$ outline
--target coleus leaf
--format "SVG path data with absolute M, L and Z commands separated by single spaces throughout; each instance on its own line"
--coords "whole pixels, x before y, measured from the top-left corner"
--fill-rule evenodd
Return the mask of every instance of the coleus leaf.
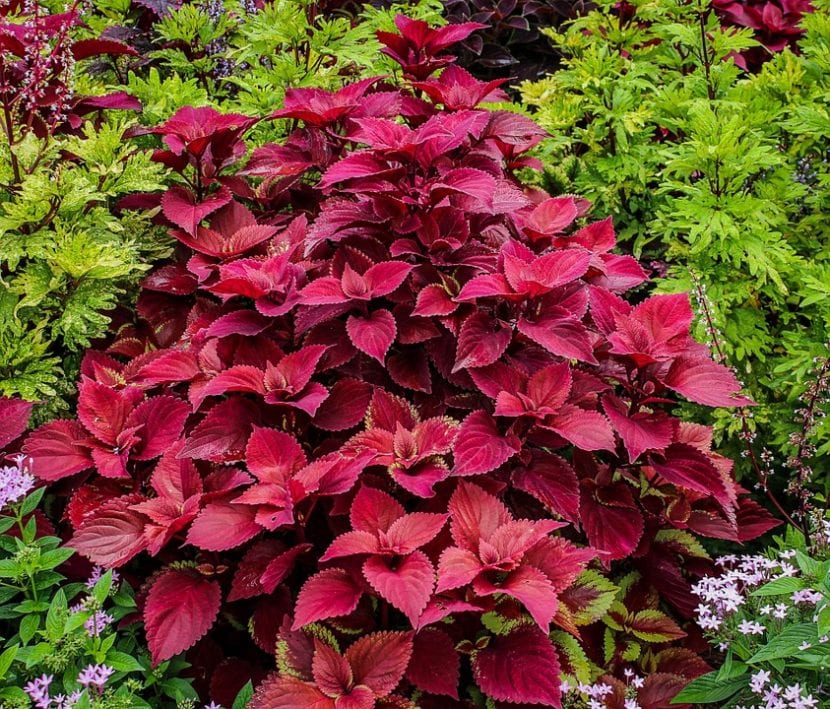
M 690 400 L 707 406 L 726 407 L 747 406 L 753 404 L 752 400 L 739 395 L 741 385 L 732 371 L 706 357 L 683 356 L 674 360 L 662 383 Z
M 414 637 L 412 659 L 406 671 L 406 679 L 422 691 L 432 694 L 446 695 L 458 700 L 458 687 L 460 676 L 460 657 L 450 636 L 441 629 L 428 628 L 418 632 Z
M 379 632 L 360 638 L 347 649 L 345 656 L 353 671 L 355 682 L 369 687 L 376 697 L 384 697 L 390 694 L 400 682 L 404 675 L 412 654 L 414 632 Z
M 396 336 L 397 330 L 394 317 L 388 310 L 378 309 L 366 317 L 352 315 L 347 322 L 347 332 L 352 343 L 361 351 L 383 364 L 386 354 L 394 341 Z
M 162 197 L 161 203 L 164 216 L 174 224 L 183 229 L 190 235 L 195 235 L 198 226 L 206 217 L 227 204 L 234 198 L 226 186 L 221 186 L 219 190 L 205 199 L 199 200 L 193 192 L 181 186 L 171 186 Z
M 148 642 L 154 666 L 193 646 L 210 628 L 218 615 L 221 601 L 221 589 L 217 581 L 206 578 L 192 570 L 182 569 L 171 569 L 164 572 L 154 580 L 148 593 L 143 613 Z
M 5 397 L 0 397 L 0 421 L 3 421 L 3 428 L 0 432 L 0 451 L 21 435 L 25 430 L 33 407 L 33 403 L 24 401 L 19 399 L 13 399 Z
M 249 540 L 261 532 L 261 528 L 256 521 L 256 509 L 247 505 L 215 502 L 208 505 L 203 509 L 191 525 L 187 538 L 188 543 L 203 549 L 211 551 L 220 551 L 230 549 L 238 546 Z
M 608 395 L 602 398 L 603 409 L 614 427 L 621 437 L 628 453 L 630 462 L 636 461 L 645 450 L 663 451 L 672 442 L 674 433 L 674 421 L 668 417 L 661 417 L 643 411 L 631 414 L 627 411 L 625 405 L 619 398 Z
M 93 462 L 88 445 L 83 445 L 89 437 L 83 426 L 78 421 L 64 420 L 56 420 L 43 425 L 30 435 L 23 444 L 23 452 L 31 461 L 31 468 L 34 475 L 42 480 L 53 481 L 68 477 L 92 467 Z
M 293 626 L 295 630 L 315 621 L 347 615 L 356 609 L 363 591 L 348 572 L 338 567 L 324 570 L 313 576 L 306 582 L 298 595 Z
M 462 325 L 458 337 L 458 345 L 455 364 L 452 371 L 456 372 L 469 367 L 481 367 L 492 364 L 504 353 L 511 341 L 513 333 L 511 328 L 504 323 L 490 317 L 487 313 L 479 311 L 467 318 Z
M 487 647 L 474 654 L 472 662 L 474 677 L 478 685 L 486 695 L 496 700 L 517 703 L 541 704 L 561 709 L 558 655 L 546 633 L 533 626 L 523 626 L 503 636 L 491 637 Z
M 432 594 L 435 581 L 435 571 L 427 556 L 423 552 L 415 551 L 408 554 L 398 561 L 391 560 L 392 563 L 379 556 L 373 556 L 364 562 L 363 575 L 375 591 L 383 598 L 406 615 L 412 625 L 416 626 L 419 617 L 425 608 Z
M 513 434 L 504 435 L 500 433 L 494 420 L 485 411 L 476 411 L 469 415 L 462 423 L 458 431 L 453 449 L 455 464 L 453 474 L 457 476 L 467 476 L 483 474 L 492 471 L 510 459 L 521 447 L 520 440 Z
M 107 567 L 121 566 L 145 548 L 147 544 L 144 534 L 145 526 L 145 518 L 139 513 L 131 510 L 131 506 L 141 500 L 141 496 L 129 495 L 107 501 L 81 523 L 68 545 L 97 564 Z

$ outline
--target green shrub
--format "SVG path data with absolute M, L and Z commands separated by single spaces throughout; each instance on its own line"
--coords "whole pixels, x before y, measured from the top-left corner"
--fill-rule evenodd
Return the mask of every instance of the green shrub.
M 630 12 L 620 13 L 606 0 L 598 10 L 573 22 L 562 34 L 548 33 L 566 57 L 564 69 L 540 81 L 522 85 L 523 99 L 552 136 L 542 151 L 548 188 L 579 193 L 595 201 L 598 213 L 612 215 L 624 243 L 669 276 L 661 287 L 669 292 L 700 288 L 711 307 L 725 359 L 737 369 L 758 404 L 750 421 L 760 443 L 773 449 L 779 466 L 792 451 L 793 405 L 809 378 L 814 358 L 823 354 L 830 324 L 830 228 L 827 221 L 829 170 L 830 14 L 826 0 L 816 3 L 816 12 L 806 18 L 800 56 L 786 50 L 767 63 L 760 75 L 746 76 L 729 56 L 754 44 L 747 30 L 723 30 L 706 1 L 634 0 Z M 717 424 L 722 434 L 731 434 L 733 455 L 743 447 L 737 435 L 743 424 L 720 411 Z M 820 458 L 830 452 L 830 428 L 820 424 L 815 431 Z M 713 340 L 706 323 L 701 321 L 699 335 Z

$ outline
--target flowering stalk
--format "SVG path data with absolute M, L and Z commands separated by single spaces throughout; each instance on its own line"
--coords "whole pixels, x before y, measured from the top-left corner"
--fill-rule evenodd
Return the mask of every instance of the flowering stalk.
M 808 485 L 813 475 L 813 469 L 809 462 L 816 452 L 815 447 L 810 441 L 815 429 L 817 420 L 825 415 L 820 405 L 827 402 L 827 394 L 830 387 L 830 357 L 825 357 L 822 362 L 818 357 L 815 363 L 821 362 L 815 377 L 800 398 L 805 406 L 796 412 L 801 426 L 800 430 L 790 436 L 789 442 L 796 447 L 796 453 L 787 459 L 787 466 L 796 474 L 787 487 L 787 493 L 797 498 L 799 507 L 798 516 L 806 527 L 813 507 L 810 501 L 812 495 Z
M 753 416 L 746 407 L 739 407 L 734 414 L 741 422 L 741 432 L 739 436 L 746 446 L 742 457 L 748 458 L 758 481 L 758 485 L 782 517 L 794 528 L 802 532 L 809 541 L 807 525 L 797 523 L 781 504 L 769 486 L 769 476 L 771 471 L 772 453 L 764 447 L 759 459 L 752 445 L 757 435 L 749 426 L 749 419 Z M 692 272 L 693 291 L 699 313 L 704 320 L 707 342 L 715 360 L 725 366 L 729 367 L 726 355 L 721 343 L 721 334 L 715 323 L 710 303 L 705 291 L 705 286 L 697 275 Z

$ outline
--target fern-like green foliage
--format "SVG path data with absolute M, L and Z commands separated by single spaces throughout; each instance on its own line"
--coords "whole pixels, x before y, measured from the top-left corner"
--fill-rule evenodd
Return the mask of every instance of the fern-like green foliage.
M 14 146 L 22 178 L 18 182 L 12 173 L 8 144 L 0 149 L 0 267 L 0 395 L 39 399 L 67 393 L 67 381 L 74 380 L 80 351 L 105 333 L 110 323 L 110 313 L 147 267 L 147 263 L 168 253 L 169 245 L 147 218 L 130 211 L 116 216 L 114 206 L 119 197 L 139 191 L 156 190 L 162 187 L 162 170 L 122 138 L 127 122 L 115 119 L 94 128 L 90 122 L 80 136 L 58 135 L 43 140 L 32 135 Z
M 157 21 L 150 32 L 150 38 L 156 48 L 150 52 L 151 68 L 140 67 L 129 75 L 128 90 L 142 100 L 144 107 L 143 122 L 158 123 L 183 105 L 212 105 L 224 111 L 235 111 L 253 115 L 267 115 L 282 106 L 286 89 L 296 87 L 333 89 L 342 86 L 349 79 L 395 73 L 397 65 L 380 52 L 381 46 L 374 35 L 377 30 L 394 31 L 394 16 L 401 13 L 436 24 L 444 24 L 441 0 L 420 0 L 391 4 L 381 9 L 368 5 L 356 16 L 348 14 L 318 15 L 314 0 L 273 0 L 254 12 L 249 12 L 236 0 L 214 0 L 209 3 L 188 3 Z M 279 138 L 290 127 L 287 123 L 257 127 L 250 138 L 254 143 Z
M 754 45 L 747 31 L 724 30 L 704 0 L 633 0 L 633 16 L 615 11 L 611 0 L 600 0 L 597 10 L 573 22 L 563 33 L 548 33 L 565 57 L 564 69 L 540 81 L 522 85 L 523 101 L 553 136 L 542 149 L 548 186 L 592 198 L 599 215 L 612 215 L 623 242 L 636 253 L 652 260 L 656 271 L 669 273 L 661 288 L 668 291 L 691 290 L 702 284 L 724 356 L 737 370 L 758 403 L 750 423 L 757 431 L 756 445 L 773 449 L 779 469 L 793 449 L 787 442 L 794 429 L 793 410 L 796 399 L 809 383 L 814 358 L 823 354 L 830 330 L 830 224 L 827 219 L 830 73 L 830 5 L 822 0 L 804 23 L 807 31 L 798 55 L 786 50 L 770 61 L 759 75 L 747 76 L 730 60 L 730 54 Z M 737 435 L 742 424 L 721 411 L 718 429 L 731 439 L 735 458 L 743 446 Z M 820 425 L 816 431 L 820 456 L 830 452 L 830 427 Z M 701 322 L 699 336 L 712 341 L 706 322 Z

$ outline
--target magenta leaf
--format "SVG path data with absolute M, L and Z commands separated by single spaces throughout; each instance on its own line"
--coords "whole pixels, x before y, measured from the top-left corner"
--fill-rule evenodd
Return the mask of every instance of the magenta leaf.
M 387 310 L 381 309 L 374 312 L 367 317 L 357 316 L 350 316 L 347 322 L 347 332 L 352 343 L 361 351 L 383 364 L 386 354 L 394 341 L 397 331 L 393 315 Z
M 379 632 L 360 638 L 347 649 L 345 656 L 352 668 L 356 684 L 362 684 L 370 688 L 376 697 L 385 697 L 393 691 L 403 677 L 412 654 L 414 632 Z
M 230 190 L 223 186 L 216 192 L 210 196 L 200 201 L 192 191 L 180 186 L 172 186 L 163 194 L 161 202 L 164 216 L 177 226 L 183 229 L 190 235 L 195 235 L 197 228 L 203 219 L 230 202 L 233 198 Z
M 477 312 L 466 319 L 461 328 L 458 338 L 458 344 L 455 364 L 452 371 L 456 372 L 466 368 L 482 367 L 494 363 L 504 353 L 511 341 L 513 333 L 511 328 L 504 323 L 493 318 L 482 312 Z
M 347 615 L 355 610 L 362 594 L 362 590 L 347 571 L 337 568 L 330 568 L 322 571 L 310 578 L 301 589 L 297 599 L 294 622 L 292 628 L 296 630 L 307 624 L 320 620 Z
M 467 476 L 483 474 L 492 471 L 510 459 L 520 448 L 519 441 L 513 436 L 500 434 L 494 420 L 485 411 L 476 411 L 471 414 L 461 423 L 452 452 L 456 463 L 452 473 L 457 476 Z
M 154 666 L 191 647 L 209 630 L 218 615 L 221 601 L 221 589 L 217 581 L 205 578 L 192 570 L 178 569 L 166 571 L 154 581 L 149 591 L 143 613 L 148 642 Z

